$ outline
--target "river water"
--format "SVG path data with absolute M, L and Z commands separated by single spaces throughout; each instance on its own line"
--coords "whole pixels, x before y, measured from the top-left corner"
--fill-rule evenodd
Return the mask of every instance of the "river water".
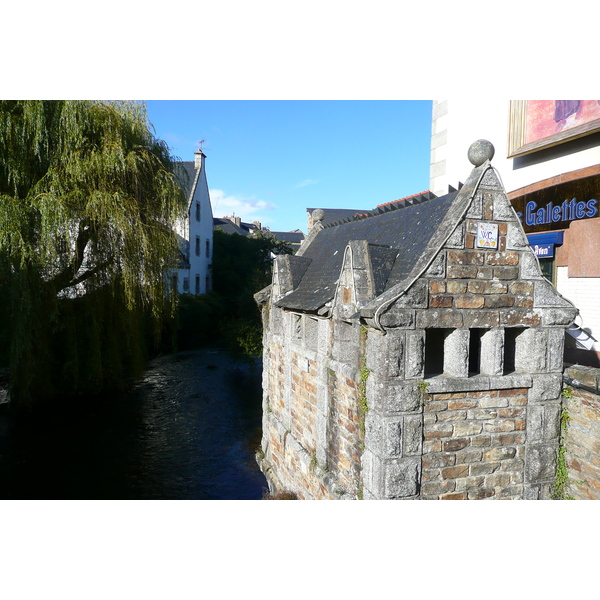
M 109 398 L 81 399 L 29 415 L 16 414 L 7 403 L 0 406 L 0 499 L 122 499 L 237 499 L 241 500 L 260 499 L 268 486 L 255 461 L 254 454 L 260 443 L 261 415 L 260 365 L 237 364 L 223 350 L 203 349 L 161 357 L 152 362 L 144 377 L 125 394 Z

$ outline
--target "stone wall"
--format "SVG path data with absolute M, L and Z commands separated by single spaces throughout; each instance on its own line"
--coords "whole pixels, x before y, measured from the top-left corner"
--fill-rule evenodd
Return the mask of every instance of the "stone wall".
M 424 434 L 422 468 L 422 481 L 421 498 L 426 499 L 446 499 L 523 498 L 523 483 L 526 429 L 527 389 L 509 389 L 497 391 L 433 394 L 424 401 Z
M 575 499 L 586 500 L 600 500 L 600 394 L 599 390 L 600 382 L 600 369 L 580 366 L 571 366 L 564 371 L 568 381 L 575 380 L 571 388 L 572 397 L 563 397 L 563 406 L 569 418 L 564 436 L 564 440 L 566 451 L 565 457 L 569 481 L 567 486 L 566 495 Z
M 360 402 L 360 328 L 356 325 L 285 312 L 275 308 L 265 312 L 269 334 L 264 341 L 263 370 L 263 444 L 259 462 L 272 490 L 293 492 L 301 499 L 338 499 L 346 497 L 355 497 L 359 494 L 362 427 L 363 419 Z

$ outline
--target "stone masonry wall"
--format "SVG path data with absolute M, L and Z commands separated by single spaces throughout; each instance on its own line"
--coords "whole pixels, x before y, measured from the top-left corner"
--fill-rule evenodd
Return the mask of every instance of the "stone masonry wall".
M 356 497 L 359 488 L 361 441 L 361 421 L 359 381 L 359 362 L 360 330 L 358 325 L 313 318 L 309 316 L 288 313 L 274 307 L 268 313 L 270 334 L 264 339 L 263 370 L 264 386 L 263 411 L 263 445 L 259 463 L 268 480 L 271 493 L 286 491 L 295 493 L 299 499 L 337 499 L 345 497 Z
M 600 500 L 600 395 L 598 391 L 600 383 L 600 369 L 587 367 L 574 366 L 567 369 L 564 374 L 588 388 L 595 389 L 596 393 L 583 389 L 572 387 L 572 397 L 563 397 L 563 406 L 570 418 L 565 435 L 566 463 L 569 479 L 567 494 L 575 499 L 586 500 Z
M 515 499 L 523 497 L 523 486 L 527 397 L 527 389 L 510 389 L 497 391 L 433 394 L 424 402 L 423 449 L 421 499 L 467 499 L 500 498 Z

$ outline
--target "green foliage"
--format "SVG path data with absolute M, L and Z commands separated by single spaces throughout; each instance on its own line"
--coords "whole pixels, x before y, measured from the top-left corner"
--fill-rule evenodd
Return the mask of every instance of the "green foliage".
M 359 403 L 360 417 L 359 426 L 362 438 L 364 438 L 365 430 L 365 423 L 366 415 L 369 409 L 367 399 L 366 388 L 368 379 L 370 375 L 370 371 L 364 363 L 363 364 L 359 371 Z
M 567 493 L 568 490 L 569 477 L 565 454 L 566 454 L 566 447 L 565 440 L 568 424 L 571 419 L 565 407 L 562 407 L 560 417 L 560 432 L 557 458 L 556 477 L 555 483 L 551 495 L 552 499 L 557 499 L 561 500 L 574 498 Z M 568 387 L 565 391 L 571 390 Z M 562 395 L 565 395 L 564 390 Z
M 82 393 L 91 386 L 95 391 L 121 381 L 143 361 L 143 354 L 155 348 L 169 318 L 173 315 L 176 300 L 165 291 L 165 269 L 175 266 L 177 246 L 172 226 L 185 209 L 185 199 L 166 145 L 151 134 L 143 105 L 134 102 L 66 101 L 0 101 L 0 313 L 5 316 L 0 324 L 0 360 L 9 361 L 11 376 L 11 397 L 28 405 L 35 400 L 72 390 Z
M 262 356 L 262 325 L 260 312 L 254 299 L 254 294 L 270 284 L 272 276 L 272 253 L 291 253 L 290 247 L 267 234 L 252 236 L 230 235 L 216 229 L 213 239 L 213 294 L 218 300 L 218 308 L 213 314 L 211 331 L 214 339 L 219 339 L 238 357 L 256 358 Z

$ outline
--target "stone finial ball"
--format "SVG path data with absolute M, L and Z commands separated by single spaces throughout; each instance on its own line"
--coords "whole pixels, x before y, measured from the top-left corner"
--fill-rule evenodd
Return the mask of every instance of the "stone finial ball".
M 474 166 L 478 167 L 488 160 L 492 161 L 495 151 L 494 146 L 487 140 L 482 139 L 474 142 L 470 147 L 468 151 L 468 159 Z
M 320 209 L 315 209 L 312 213 L 312 218 L 314 223 L 319 222 L 324 220 L 325 216 L 325 212 L 322 209 L 318 208 Z

